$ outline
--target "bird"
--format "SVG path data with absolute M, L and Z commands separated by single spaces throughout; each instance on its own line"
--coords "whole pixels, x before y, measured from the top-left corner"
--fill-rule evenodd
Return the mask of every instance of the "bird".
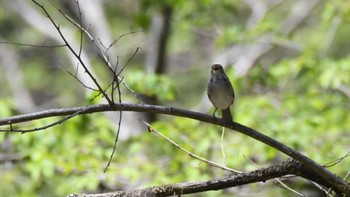
M 213 64 L 211 68 L 210 80 L 208 85 L 207 94 L 209 99 L 214 106 L 215 107 L 214 116 L 217 109 L 221 110 L 222 114 L 222 119 L 227 122 L 232 122 L 232 116 L 230 110 L 230 106 L 233 105 L 235 99 L 235 95 L 234 90 L 229 79 L 225 73 L 223 67 L 219 64 Z

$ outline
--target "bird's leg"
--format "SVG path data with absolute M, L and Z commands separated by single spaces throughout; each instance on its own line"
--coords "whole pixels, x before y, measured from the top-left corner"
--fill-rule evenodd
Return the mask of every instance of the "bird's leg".
M 216 106 L 215 109 L 212 115 L 215 119 L 216 118 L 215 113 L 217 110 Z

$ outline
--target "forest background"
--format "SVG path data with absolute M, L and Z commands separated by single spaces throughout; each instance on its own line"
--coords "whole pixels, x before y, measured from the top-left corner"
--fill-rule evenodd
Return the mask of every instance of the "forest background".
M 122 101 L 128 103 L 145 103 L 176 107 L 211 114 L 214 110 L 206 95 L 206 91 L 211 65 L 216 62 L 224 65 L 227 74 L 230 78 L 236 93 L 236 100 L 231 110 L 235 121 L 256 129 L 306 155 L 322 165 L 336 160 L 350 153 L 350 44 L 350 2 L 345 0 L 332 1 L 310 0 L 234 0 L 161 1 L 141 0 L 131 1 L 125 0 L 81 1 L 79 5 L 73 0 L 40 1 L 50 13 L 72 45 L 78 48 L 81 42 L 83 58 L 100 83 L 106 86 L 112 79 L 96 50 L 86 37 L 80 40 L 80 31 L 58 12 L 57 7 L 78 22 L 81 16 L 83 26 L 89 31 L 101 49 L 116 41 L 108 52 L 112 64 L 126 67 L 121 74 L 123 81 L 133 92 L 121 85 Z M 0 196 L 61 196 L 73 193 L 127 190 L 165 184 L 206 180 L 220 177 L 229 173 L 194 159 L 154 133 L 147 132 L 147 126 L 139 120 L 150 122 L 153 127 L 195 154 L 241 171 L 253 170 L 281 162 L 288 157 L 276 150 L 239 133 L 226 132 L 223 143 L 227 158 L 223 157 L 221 146 L 221 128 L 194 120 L 172 116 L 130 112 L 123 112 L 118 144 L 110 167 L 104 172 L 112 151 L 117 130 L 119 113 L 104 113 L 78 116 L 57 126 L 42 131 L 23 134 L 6 132 L 0 134 Z M 105 102 L 103 98 L 81 84 L 93 87 L 92 82 L 78 65 L 77 61 L 65 47 L 59 47 L 63 42 L 58 33 L 38 6 L 28 0 L 0 0 L 0 118 L 57 108 L 67 108 Z M 222 190 L 207 192 L 200 194 L 209 196 L 296 195 L 271 181 Z M 300 178 L 293 178 L 285 181 L 291 188 L 305 195 L 323 193 L 311 183 Z M 350 159 L 346 157 L 328 170 L 349 181 Z M 18 128 L 35 128 L 52 123 L 60 118 L 50 118 L 21 124 Z

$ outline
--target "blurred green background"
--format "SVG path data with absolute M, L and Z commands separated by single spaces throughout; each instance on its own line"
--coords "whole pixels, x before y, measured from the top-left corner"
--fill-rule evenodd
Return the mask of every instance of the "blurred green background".
M 103 87 L 107 87 L 112 80 L 111 75 L 101 60 L 97 45 L 104 53 L 116 37 L 118 41 L 106 52 L 110 61 L 120 69 L 127 63 L 136 49 L 141 48 L 127 65 L 121 74 L 125 83 L 136 92 L 137 96 L 121 86 L 122 102 L 137 103 L 147 103 L 177 107 L 211 114 L 213 109 L 206 96 L 206 91 L 211 63 L 222 63 L 236 91 L 236 101 L 231 110 L 236 121 L 253 128 L 305 154 L 320 164 L 325 164 L 345 155 L 350 152 L 350 22 L 350 2 L 346 0 L 331 1 L 311 0 L 240 0 L 169 0 L 165 1 L 139 0 L 102 1 L 83 0 L 80 5 L 82 20 L 79 19 L 78 5 L 72 0 L 41 1 L 76 51 L 79 51 L 80 31 L 65 19 L 54 6 L 58 8 L 89 30 L 94 39 L 94 43 L 85 36 L 82 45 L 83 59 Z M 226 132 L 224 141 L 226 160 L 222 156 L 220 146 L 221 128 L 196 121 L 178 117 L 135 113 L 124 113 L 116 153 L 107 172 L 103 172 L 112 151 L 118 120 L 118 113 L 103 113 L 79 116 L 47 130 L 25 134 L 13 133 L 0 133 L 0 196 L 64 196 L 70 193 L 92 193 L 134 189 L 181 182 L 202 181 L 223 176 L 228 173 L 191 158 L 157 135 L 149 132 L 139 119 L 151 122 L 155 128 L 195 154 L 238 170 L 249 171 L 283 161 L 286 156 L 261 143 L 235 132 Z M 74 74 L 87 86 L 95 88 L 78 62 L 65 47 L 42 47 L 64 44 L 57 32 L 39 7 L 29 0 L 1 1 L 0 6 L 0 118 L 56 108 L 66 108 L 104 102 L 97 93 L 86 88 L 67 72 Z M 291 192 L 283 189 L 271 181 L 199 194 L 193 196 L 296 196 Z M 284 183 L 305 195 L 321 195 L 320 191 L 309 182 L 302 179 L 293 178 Z M 349 173 L 350 159 L 346 158 L 329 169 L 343 178 Z M 18 129 L 35 128 L 54 122 L 60 118 L 49 118 L 17 125 Z M 20 45 L 15 43 L 30 44 L 37 46 Z

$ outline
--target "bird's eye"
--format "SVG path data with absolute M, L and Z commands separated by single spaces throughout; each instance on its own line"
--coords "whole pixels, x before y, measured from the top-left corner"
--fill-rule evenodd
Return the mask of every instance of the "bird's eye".
M 222 69 L 221 65 L 215 64 L 212 66 L 212 69 L 215 71 L 222 70 Z

